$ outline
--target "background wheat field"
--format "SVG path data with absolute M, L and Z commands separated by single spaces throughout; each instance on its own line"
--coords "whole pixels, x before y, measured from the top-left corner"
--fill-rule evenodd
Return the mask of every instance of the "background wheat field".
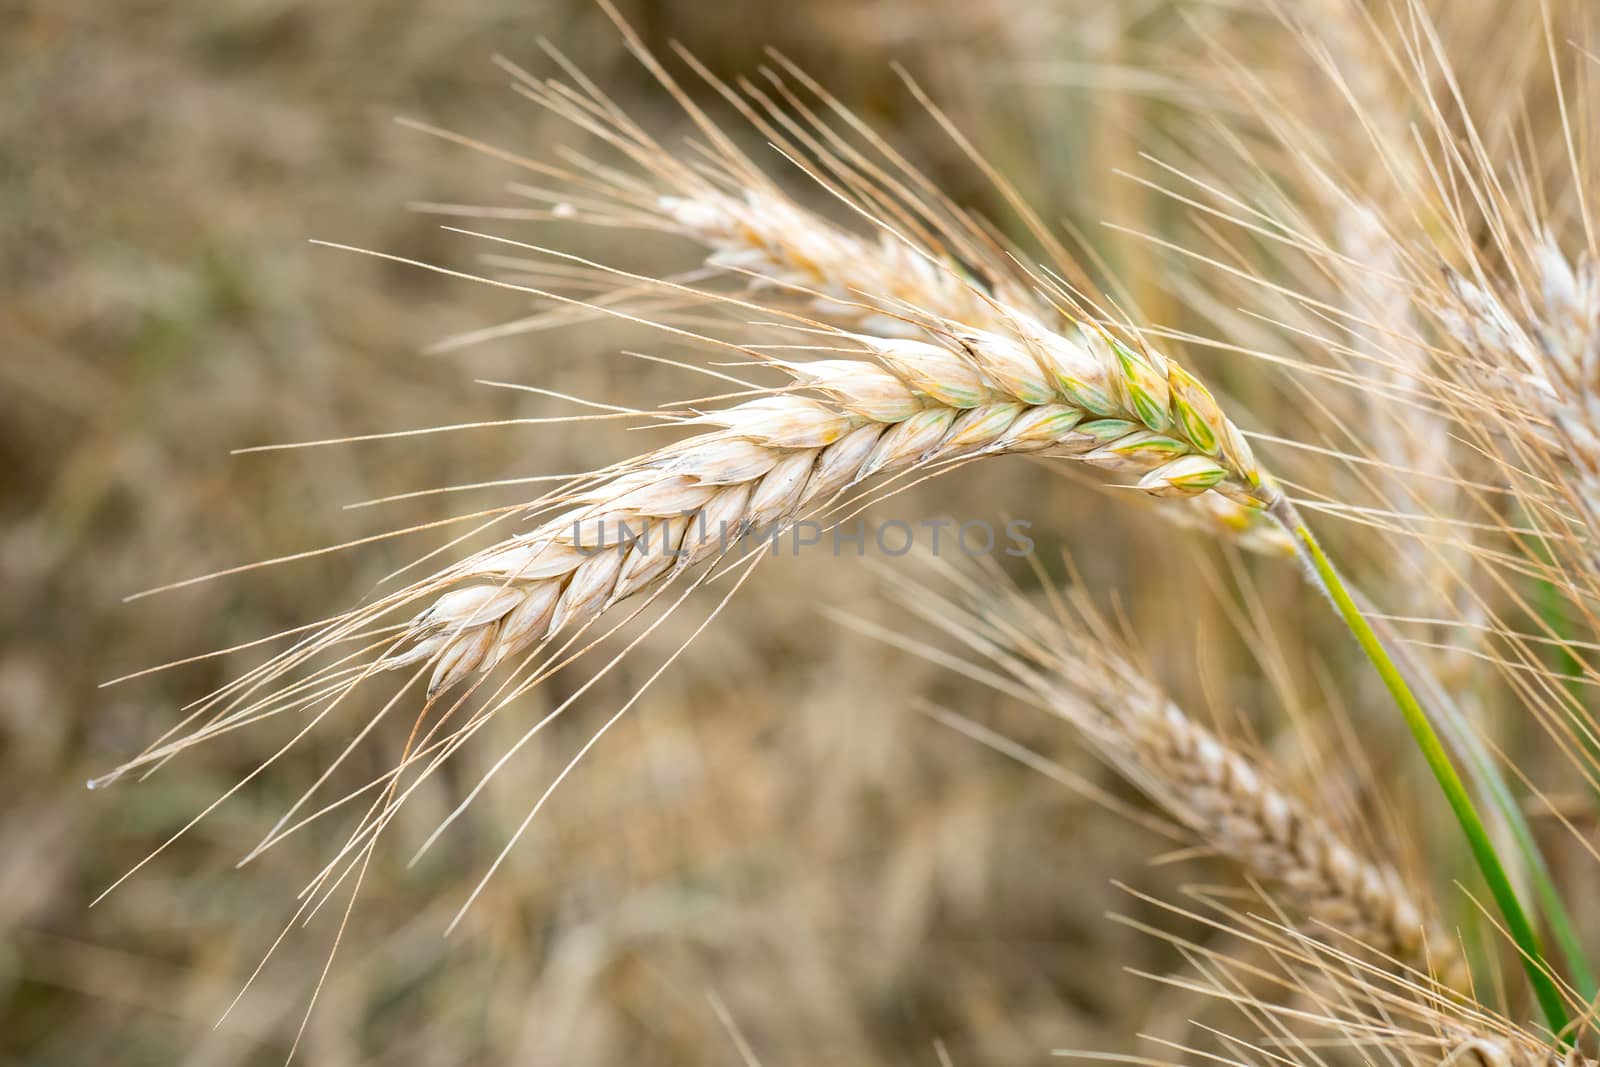
M 309 243 L 317 238 L 471 271 L 480 252 L 417 203 L 500 203 L 518 168 L 394 122 L 405 116 L 540 159 L 585 137 L 514 91 L 495 54 L 547 75 L 546 37 L 664 144 L 697 134 L 589 0 L 51 2 L 7 5 L 0 100 L 0 323 L 0 1061 L 33 1064 L 274 1064 L 289 1054 L 341 917 L 338 903 L 291 932 L 222 1026 L 214 1028 L 341 835 L 318 824 L 234 869 L 348 738 L 313 735 L 91 908 L 98 895 L 291 737 L 293 723 L 229 732 L 133 781 L 85 790 L 253 661 L 249 650 L 101 688 L 108 679 L 296 627 L 355 603 L 445 536 L 430 530 L 124 602 L 152 586 L 523 500 L 526 488 L 496 486 L 349 506 L 421 489 L 592 470 L 652 446 L 619 421 L 499 426 L 301 451 L 232 454 L 255 445 L 570 414 L 551 396 L 485 385 L 510 382 L 642 409 L 710 391 L 675 367 L 622 353 L 684 354 L 648 329 L 613 318 L 443 344 L 538 310 L 529 297 Z M 1157 807 L 1056 718 L 904 646 L 944 646 L 905 604 L 902 560 L 816 552 L 767 562 L 658 680 L 650 676 L 684 636 L 667 627 L 580 695 L 586 674 L 556 675 L 489 726 L 487 742 L 417 790 L 374 858 L 294 1060 L 306 1064 L 1023 1064 L 1074 1049 L 1184 1059 L 1162 1041 L 1207 1046 L 1208 998 L 1144 974 L 1195 974 L 1195 955 L 1139 926 L 1252 959 L 1247 935 L 1206 922 L 1195 897 L 1255 900 L 1235 865 L 1149 826 Z M 1373 30 L 1361 4 L 1062 0 L 834 0 L 789 4 L 621 3 L 646 45 L 666 57 L 678 41 L 718 78 L 760 77 L 773 48 L 815 77 L 958 203 L 1041 254 L 1018 213 L 918 99 L 902 69 L 1139 321 L 1160 326 L 1270 460 L 1309 497 L 1397 509 L 1388 466 L 1326 460 L 1392 456 L 1358 431 L 1363 390 L 1292 366 L 1348 368 L 1353 332 L 1240 277 L 1337 300 L 1363 286 L 1162 193 L 1173 171 L 1221 175 L 1280 217 L 1333 217 L 1270 120 L 1278 104 L 1355 171 L 1367 156 L 1358 122 L 1314 123 L 1345 98 L 1317 64 Z M 961 468 L 872 505 L 871 520 L 1027 519 L 1042 569 L 999 559 L 1027 595 L 1075 570 L 1172 701 L 1222 731 L 1423 887 L 1500 1009 L 1521 1022 L 1533 1015 L 1453 822 L 1373 673 L 1292 560 L 1151 519 L 1152 503 L 1099 479 L 1014 457 Z M 1530 715 L 1514 675 L 1440 654 L 1439 677 L 1468 694 L 1499 759 L 1552 802 L 1525 806 L 1581 936 L 1600 947 L 1593 790 Z M 1549 582 L 1437 580 L 1439 543 L 1351 513 L 1320 521 L 1345 566 L 1427 657 L 1528 615 Z M 1552 189 L 1560 183 L 1560 118 L 1537 2 L 1422 3 L 1486 126 L 1519 114 Z M 495 231 L 651 276 L 693 270 L 704 256 L 689 241 L 561 220 L 495 223 Z M 542 791 L 609 715 L 649 682 L 646 694 L 563 783 L 454 931 L 446 925 Z M 576 695 L 573 710 L 527 747 L 415 866 L 409 856 L 528 723 Z M 855 220 L 748 130 L 744 146 L 798 198 L 847 225 Z M 1582 678 L 1583 613 L 1565 610 L 1566 626 L 1527 670 Z M 411 717 L 399 714 L 351 757 L 358 780 L 383 774 L 406 744 Z M 1461 497 L 1507 478 L 1462 466 L 1438 481 Z M 1457 584 L 1521 606 L 1468 617 Z M 1576 4 L 1556 38 L 1582 43 L 1586 13 Z M 696 100 L 732 115 L 704 83 L 686 79 Z M 1546 191 L 1551 218 L 1572 219 L 1571 199 Z M 1405 407 L 1381 422 L 1423 438 Z M 1395 104 L 1397 128 L 1420 129 L 1418 114 Z

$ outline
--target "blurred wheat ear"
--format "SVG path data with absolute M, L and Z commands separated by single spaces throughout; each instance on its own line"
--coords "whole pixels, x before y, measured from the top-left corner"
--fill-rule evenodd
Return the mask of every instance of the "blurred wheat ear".
M 885 592 L 933 627 L 982 657 L 971 675 L 1012 692 L 1068 722 L 1116 769 L 1212 850 L 1239 863 L 1246 875 L 1276 889 L 1278 897 L 1346 951 L 1365 951 L 1451 989 L 1467 991 L 1471 979 L 1454 938 L 1436 922 L 1430 902 L 1403 880 L 1391 862 L 1366 854 L 1346 842 L 1345 835 L 1279 781 L 1271 766 L 1234 748 L 1172 703 L 1134 655 L 1127 640 L 1078 585 L 1031 599 L 995 568 L 928 560 L 925 583 L 892 581 Z

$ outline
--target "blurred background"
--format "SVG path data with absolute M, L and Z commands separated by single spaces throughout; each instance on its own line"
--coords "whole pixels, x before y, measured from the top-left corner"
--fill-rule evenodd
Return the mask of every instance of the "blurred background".
M 619 355 L 639 334 L 606 323 L 427 354 L 434 341 L 527 313 L 514 295 L 308 244 L 315 237 L 468 268 L 476 249 L 406 206 L 415 201 L 495 202 L 512 169 L 394 124 L 404 114 L 542 159 L 573 136 L 510 92 L 494 52 L 547 74 L 546 36 L 653 130 L 683 125 L 597 8 L 584 0 L 230 0 L 12 1 L 0 30 L 0 271 L 0 583 L 0 1060 L 38 1065 L 281 1063 L 328 956 L 338 907 L 291 933 L 223 1026 L 212 1027 L 276 937 L 335 838 L 314 829 L 236 871 L 233 867 L 339 747 L 331 735 L 271 766 L 92 910 L 92 898 L 275 751 L 272 731 L 241 731 L 105 793 L 83 787 L 182 718 L 181 708 L 254 662 L 246 652 L 99 689 L 106 679 L 306 623 L 359 600 L 388 572 L 443 540 L 424 533 L 123 603 L 147 587 L 516 499 L 515 492 L 436 496 L 353 510 L 349 504 L 410 490 L 588 468 L 634 454 L 638 438 L 610 424 L 504 428 L 298 452 L 229 455 L 252 445 L 565 412 L 556 402 L 473 384 L 500 379 L 641 407 L 702 390 L 693 378 Z M 768 565 L 563 787 L 450 938 L 443 927 L 554 773 L 673 647 L 663 638 L 591 692 L 413 869 L 404 860 L 488 764 L 482 752 L 434 783 L 376 860 L 297 1057 L 306 1064 L 741 1063 L 740 1039 L 762 1063 L 1037 1064 L 1055 1048 L 1133 1050 L 1139 1032 L 1179 1035 L 1193 1007 L 1127 972 L 1176 967 L 1171 949 L 1103 918 L 1149 908 L 1113 883 L 1170 896 L 1205 865 L 1151 865 L 1163 841 L 916 711 L 918 700 L 937 700 L 1126 795 L 1057 724 L 828 620 L 821 607 L 902 626 L 863 563 L 813 556 Z M 1211 33 L 1263 33 L 1263 11 L 1161 0 L 830 0 L 793 4 L 666 0 L 620 6 L 654 48 L 678 39 L 722 77 L 754 72 L 776 46 L 874 124 L 961 203 L 1012 227 L 1016 220 L 891 69 L 901 63 L 1053 224 L 1079 231 L 1153 321 L 1184 323 L 1177 287 L 1157 284 L 1151 245 L 1116 239 L 1101 220 L 1136 218 L 1163 235 L 1181 231 L 1171 205 L 1114 172 L 1168 146 L 1181 85 L 1166 78 Z M 1135 502 L 1084 490 L 1028 463 L 1009 461 L 895 498 L 876 517 L 1027 516 L 1047 560 L 1066 547 L 1096 587 L 1114 591 L 1164 676 L 1197 707 L 1259 718 L 1266 685 L 1223 623 L 1209 640 L 1195 622 L 1238 575 L 1210 541 L 1143 522 Z M 695 249 L 533 224 L 502 231 L 640 269 L 684 269 Z M 1323 707 L 1311 629 L 1281 637 L 1279 684 Z M 1297 595 L 1293 567 L 1248 563 L 1264 605 Z M 563 678 L 503 724 L 507 740 L 579 684 Z M 1252 403 L 1274 398 L 1203 352 L 1201 368 Z M 396 756 L 409 723 L 397 721 L 366 757 L 369 776 Z

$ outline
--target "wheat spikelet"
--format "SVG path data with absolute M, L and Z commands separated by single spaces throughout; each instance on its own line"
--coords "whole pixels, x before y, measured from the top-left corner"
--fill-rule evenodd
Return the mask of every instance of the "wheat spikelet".
M 1032 292 L 1007 277 L 991 278 L 989 293 L 963 279 L 957 261 L 922 250 L 887 232 L 868 240 L 836 226 L 774 191 L 750 187 L 737 196 L 708 186 L 691 195 L 663 196 L 657 203 L 664 218 L 681 234 L 713 249 L 708 264 L 755 276 L 756 282 L 810 296 L 809 308 L 831 319 L 851 321 L 854 328 L 885 336 L 920 336 L 915 324 L 879 309 L 903 307 L 938 308 L 945 315 L 975 327 L 1006 329 L 997 300 L 1012 308 L 1029 308 L 1042 319 Z
M 1429 517 L 1457 513 L 1450 461 L 1455 449 L 1450 421 L 1432 412 L 1392 411 L 1394 398 L 1427 398 L 1439 379 L 1428 346 L 1423 342 L 1407 250 L 1389 219 L 1417 209 L 1425 163 L 1392 101 L 1410 88 L 1383 45 L 1382 35 L 1365 6 L 1350 0 L 1319 0 L 1304 8 L 1311 47 L 1325 46 L 1323 78 L 1347 96 L 1351 130 L 1359 131 L 1351 144 L 1332 142 L 1345 156 L 1369 156 L 1370 176 L 1335 175 L 1306 163 L 1310 187 L 1330 221 L 1330 248 L 1343 262 L 1329 272 L 1341 291 L 1346 330 L 1357 356 L 1351 370 L 1379 388 L 1359 390 L 1364 442 L 1373 456 L 1390 466 L 1382 493 L 1390 507 L 1425 524 Z M 1421 614 L 1437 607 L 1425 601 L 1443 584 L 1438 573 L 1445 568 L 1426 544 L 1407 537 L 1399 545 L 1423 580 L 1412 584 L 1409 610 Z M 1327 131 L 1310 127 L 1304 117 L 1279 123 L 1286 137 L 1303 136 L 1309 146 L 1296 155 L 1307 159 L 1331 140 Z
M 1474 562 L 1474 529 L 1449 523 L 1468 509 L 1455 466 L 1460 452 L 1455 421 L 1426 401 L 1442 400 L 1438 407 L 1449 408 L 1444 378 L 1423 338 L 1421 315 L 1401 242 L 1375 208 L 1355 202 L 1334 206 L 1334 244 L 1339 253 L 1360 266 L 1340 273 L 1351 314 L 1346 327 L 1358 359 L 1354 370 L 1375 387 L 1359 390 L 1357 401 L 1365 445 L 1383 473 L 1365 478 L 1402 534 L 1385 545 L 1412 578 L 1397 585 L 1395 610 L 1414 617 L 1447 619 L 1444 625 L 1431 627 L 1437 634 L 1431 656 L 1437 678 L 1456 699 L 1473 701 L 1474 646 L 1486 612 L 1470 583 Z
M 1032 702 L 1061 716 L 1080 730 L 1112 766 L 1215 851 L 1236 861 L 1250 876 L 1275 888 L 1299 913 L 1392 960 L 1431 970 L 1450 986 L 1464 982 L 1463 962 L 1452 941 L 1427 918 L 1427 912 L 1391 864 L 1364 857 L 1326 820 L 1276 780 L 1272 770 L 1199 724 L 1169 699 L 1079 589 L 1052 598 L 1050 613 L 1036 606 L 992 568 L 981 574 L 944 566 L 959 595 L 954 599 L 928 590 L 897 594 L 912 610 L 999 666 Z
M 1156 353 L 1137 350 L 1091 325 L 1053 333 L 1019 312 L 1006 333 L 981 330 L 925 311 L 929 341 L 842 333 L 864 358 L 773 363 L 822 400 L 782 392 L 688 420 L 720 428 L 627 463 L 600 484 L 573 497 L 574 509 L 472 558 L 433 581 L 459 585 L 414 619 L 387 667 L 434 659 L 433 691 L 491 667 L 566 627 L 588 624 L 611 604 L 719 553 L 751 532 L 764 537 L 805 515 L 818 513 L 859 483 L 986 456 L 1017 453 L 1067 457 L 1137 480 L 1137 487 L 1158 497 L 1221 493 L 1246 506 L 1260 507 L 1274 492 L 1238 431 L 1199 382 Z
M 1412 496 L 1427 514 L 1450 514 L 1455 489 L 1449 477 L 1422 478 L 1406 477 L 1410 473 L 1447 475 L 1453 447 L 1450 421 L 1435 414 L 1406 418 L 1381 411 L 1383 398 L 1397 396 L 1426 396 L 1438 376 L 1421 341 L 1416 306 L 1404 281 L 1407 265 L 1387 224 L 1371 206 L 1344 204 L 1337 208 L 1334 227 L 1338 252 L 1364 267 L 1342 274 L 1353 316 L 1347 327 L 1359 352 L 1368 357 L 1361 365 L 1364 374 L 1380 387 L 1375 398 L 1369 398 L 1368 427 L 1373 454 L 1393 467 L 1390 492 L 1404 508 Z

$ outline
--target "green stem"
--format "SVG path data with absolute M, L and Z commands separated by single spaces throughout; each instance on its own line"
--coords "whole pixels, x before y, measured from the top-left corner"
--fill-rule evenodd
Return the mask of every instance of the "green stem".
M 1553 1032 L 1561 1036 L 1569 1021 L 1562 995 L 1547 969 L 1539 937 L 1519 901 L 1480 816 L 1433 727 L 1396 665 L 1355 603 L 1333 564 L 1286 497 L 1280 495 L 1268 509 L 1296 541 L 1297 549 L 1315 571 L 1344 622 L 1385 683 L 1464 832 L 1478 866 L 1501 913 L 1510 936 L 1520 952 L 1530 983 Z
M 1528 876 L 1548 928 L 1560 948 L 1574 989 L 1585 1003 L 1594 1003 L 1600 990 L 1573 921 L 1563 903 L 1549 867 L 1537 843 L 1527 819 L 1488 750 L 1446 692 L 1405 652 L 1392 628 L 1380 619 L 1376 630 L 1394 652 L 1403 672 L 1407 670 L 1428 706 L 1438 710 L 1437 723 L 1447 745 L 1466 766 L 1470 781 L 1476 785 L 1480 796 L 1486 796 L 1515 841 L 1525 863 Z

